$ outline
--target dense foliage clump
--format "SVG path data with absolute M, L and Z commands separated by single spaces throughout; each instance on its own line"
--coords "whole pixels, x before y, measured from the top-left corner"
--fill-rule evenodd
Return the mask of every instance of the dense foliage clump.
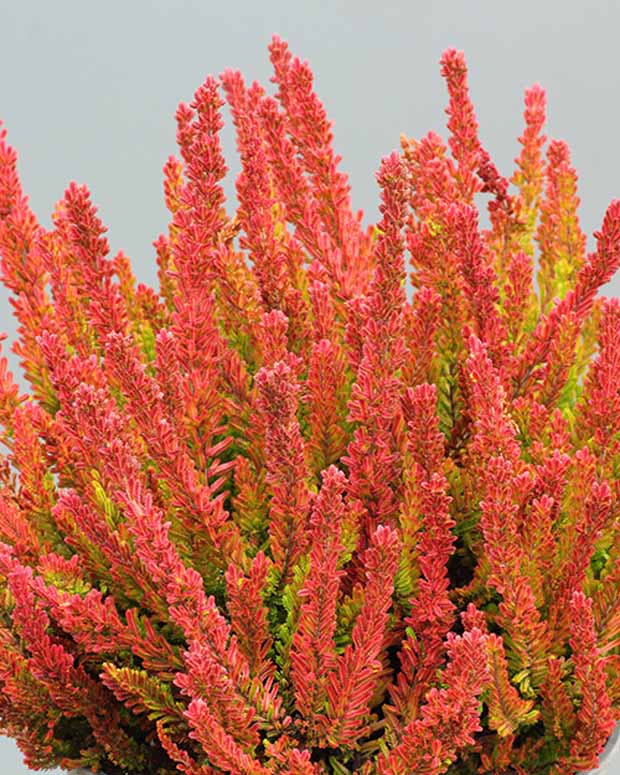
M 15 350 L 31 391 L 23 394 L 1 358 L 0 369 L 0 703 L 0 730 L 16 739 L 31 767 L 91 767 L 108 773 L 230 775 L 571 774 L 594 766 L 620 711 L 620 301 L 596 296 L 620 265 L 620 201 L 610 204 L 591 255 L 579 225 L 576 177 L 565 143 L 544 138 L 545 94 L 537 85 L 525 92 L 525 123 L 515 174 L 502 178 L 479 141 L 462 54 L 448 49 L 440 62 L 449 92 L 447 147 L 437 134 L 408 140 L 380 166 L 381 219 L 368 229 L 353 210 L 324 109 L 313 90 L 311 71 L 276 37 L 270 45 L 277 95 L 231 71 L 209 78 L 177 113 L 179 158 L 170 157 L 163 171 L 170 226 L 156 241 L 159 290 L 137 284 L 123 252 L 112 257 L 88 190 L 72 182 L 55 209 L 51 230 L 39 226 L 18 181 L 15 152 L 0 138 L 0 268 L 19 327 Z M 220 148 L 223 104 L 230 106 L 241 160 L 236 213 L 226 212 L 222 181 L 227 171 Z M 489 229 L 479 228 L 478 203 L 488 206 Z

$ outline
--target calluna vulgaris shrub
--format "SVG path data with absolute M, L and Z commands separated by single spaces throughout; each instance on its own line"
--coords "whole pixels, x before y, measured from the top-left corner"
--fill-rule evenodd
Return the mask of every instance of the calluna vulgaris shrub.
M 331 124 L 313 90 L 311 70 L 274 37 L 270 47 L 277 97 L 231 71 L 207 80 L 176 113 L 180 158 L 170 157 L 164 168 L 164 197 L 171 214 L 168 234 L 155 240 L 160 290 L 137 284 L 123 252 L 112 258 L 87 188 L 71 183 L 55 211 L 51 230 L 38 225 L 17 178 L 15 153 L 1 136 L 0 181 L 2 275 L 19 325 L 15 349 L 32 393 L 24 395 L 1 360 L 0 412 L 5 453 L 0 467 L 1 729 L 18 742 L 32 768 L 88 766 L 109 773 L 270 775 L 496 773 L 571 773 L 595 766 L 620 710 L 620 301 L 596 296 L 620 264 L 620 201 L 611 203 L 589 256 L 578 220 L 577 178 L 564 141 L 549 141 L 544 159 L 545 94 L 537 85 L 527 91 L 521 149 L 512 178 L 502 178 L 480 143 L 462 53 L 448 49 L 440 62 L 449 92 L 447 147 L 437 134 L 407 140 L 380 165 L 381 220 L 367 229 L 351 207 L 348 184 L 332 148 Z M 223 206 L 222 93 L 232 112 L 241 162 L 234 216 Z M 490 228 L 480 230 L 476 205 L 487 201 Z

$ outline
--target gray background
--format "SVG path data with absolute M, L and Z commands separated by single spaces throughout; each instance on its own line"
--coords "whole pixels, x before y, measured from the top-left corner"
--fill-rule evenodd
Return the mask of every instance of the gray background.
M 568 140 L 580 179 L 582 227 L 591 239 L 611 198 L 620 197 L 619 93 L 620 7 L 616 2 L 474 0 L 446 2 L 436 0 L 297 2 L 289 0 L 175 2 L 32 0 L 0 0 L 0 115 L 9 131 L 9 142 L 19 151 L 22 181 L 39 220 L 48 227 L 50 212 L 71 179 L 88 185 L 108 229 L 113 253 L 122 248 L 131 258 L 139 281 L 156 284 L 156 268 L 151 241 L 166 228 L 160 171 L 167 155 L 176 151 L 174 113 L 179 100 L 188 101 L 208 73 L 218 74 L 226 67 L 240 68 L 248 78 L 266 83 L 270 75 L 267 46 L 273 32 L 288 40 L 294 53 L 310 61 L 315 73 L 317 90 L 335 124 L 335 145 L 351 178 L 353 205 L 364 210 L 368 221 L 377 219 L 377 189 L 373 178 L 381 157 L 398 147 L 400 131 L 417 138 L 431 129 L 443 134 L 446 93 L 437 62 L 448 45 L 465 50 L 470 72 L 470 85 L 484 143 L 502 172 L 510 175 L 522 127 L 523 90 L 539 81 L 548 91 L 548 135 Z M 12 742 L 0 737 L 0 775 L 27 773 Z M 226 125 L 224 144 L 231 173 L 226 192 L 234 203 L 234 176 L 238 170 L 230 124 Z M 0 330 L 15 332 L 5 294 L 0 288 Z M 617 295 L 620 287 L 617 277 L 605 291 Z

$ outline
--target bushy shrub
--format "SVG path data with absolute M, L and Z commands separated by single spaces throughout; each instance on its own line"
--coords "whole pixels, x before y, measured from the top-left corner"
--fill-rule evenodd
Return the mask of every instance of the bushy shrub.
M 156 239 L 159 291 L 137 283 L 124 253 L 112 256 L 87 188 L 71 183 L 55 210 L 51 229 L 40 227 L 23 194 L 5 132 L 0 145 L 0 268 L 19 327 L 15 350 L 32 393 L 24 394 L 0 361 L 0 436 L 6 448 L 0 467 L 0 715 L 2 731 L 16 739 L 31 766 L 89 767 L 111 773 L 270 775 L 496 773 L 571 773 L 594 766 L 620 712 L 620 301 L 596 296 L 620 264 L 620 201 L 611 203 L 590 255 L 578 219 L 577 179 L 565 142 L 551 140 L 544 155 L 545 94 L 537 85 L 525 94 L 525 124 L 514 175 L 502 178 L 479 141 L 463 54 L 448 49 L 440 62 L 449 92 L 447 145 L 433 132 L 383 159 L 378 175 L 382 218 L 370 228 L 354 213 L 324 108 L 312 89 L 312 72 L 276 37 L 270 45 L 277 96 L 231 71 L 207 80 L 176 113 L 180 158 L 170 157 L 164 168 L 164 196 L 171 215 L 168 233 Z M 227 171 L 220 147 L 223 93 L 232 113 L 241 161 L 235 215 L 226 212 L 222 181 Z M 477 203 L 488 206 L 489 228 L 479 227 Z

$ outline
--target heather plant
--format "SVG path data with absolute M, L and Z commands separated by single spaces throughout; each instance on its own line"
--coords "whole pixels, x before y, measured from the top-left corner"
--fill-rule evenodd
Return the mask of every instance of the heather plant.
M 276 95 L 230 71 L 208 79 L 176 114 L 179 153 L 164 166 L 164 196 L 170 215 L 169 230 L 155 241 L 159 290 L 137 283 L 125 254 L 112 256 L 88 189 L 72 182 L 54 211 L 51 229 L 39 225 L 19 184 L 15 153 L 2 133 L 0 144 L 0 267 L 19 329 L 14 348 L 31 392 L 23 394 L 2 357 L 0 372 L 0 677 L 0 730 L 16 739 L 30 767 L 87 767 L 109 773 L 212 775 L 417 775 L 505 773 L 563 775 L 594 767 L 620 713 L 620 301 L 596 295 L 620 265 L 620 201 L 611 202 L 590 254 L 578 218 L 577 177 L 565 142 L 544 138 L 545 93 L 536 85 L 525 93 L 525 123 L 514 175 L 503 178 L 480 143 L 463 54 L 451 49 L 440 60 L 449 95 L 447 144 L 433 132 L 382 159 L 378 175 L 381 220 L 367 228 L 353 209 L 325 110 L 313 90 L 311 70 L 277 37 L 270 44 Z M 232 115 L 241 162 L 235 213 L 226 210 L 222 183 L 227 171 L 219 144 L 226 102 Z M 479 227 L 479 206 L 488 208 L 488 228 Z

